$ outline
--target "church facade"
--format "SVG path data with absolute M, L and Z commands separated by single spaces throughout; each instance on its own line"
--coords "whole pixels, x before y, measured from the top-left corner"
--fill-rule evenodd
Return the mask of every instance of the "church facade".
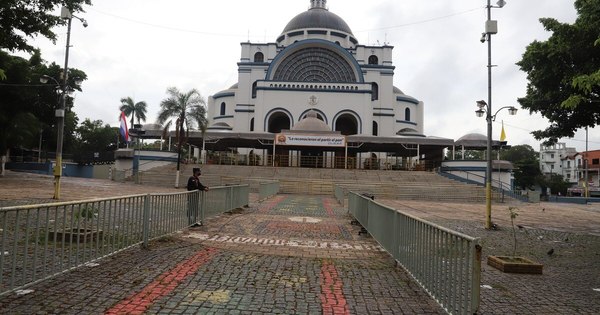
M 345 136 L 356 135 L 382 137 L 423 137 L 423 121 L 424 103 L 415 98 L 405 94 L 393 85 L 395 70 L 392 59 L 393 47 L 386 44 L 379 46 L 361 45 L 346 22 L 327 8 L 326 0 L 311 0 L 309 9 L 293 18 L 285 27 L 274 43 L 241 43 L 241 57 L 238 65 L 238 83 L 209 97 L 208 108 L 209 132 L 277 133 L 294 128 L 309 112 L 314 113 L 334 132 L 338 132 Z

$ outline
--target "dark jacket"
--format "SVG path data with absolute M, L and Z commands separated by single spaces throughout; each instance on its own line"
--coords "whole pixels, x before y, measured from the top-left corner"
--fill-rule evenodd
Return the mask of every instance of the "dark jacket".
M 198 190 L 202 190 L 202 191 L 206 190 L 207 187 L 200 183 L 199 178 L 195 177 L 196 176 L 191 176 L 188 180 L 187 186 L 187 190 L 189 191 Z

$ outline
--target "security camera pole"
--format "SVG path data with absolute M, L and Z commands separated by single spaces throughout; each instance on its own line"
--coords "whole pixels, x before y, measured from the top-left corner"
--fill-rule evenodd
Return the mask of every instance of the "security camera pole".
M 491 19 L 491 8 L 501 8 L 507 3 L 503 0 L 499 0 L 496 6 L 492 6 L 490 0 L 487 0 L 487 20 L 485 26 L 485 33 L 481 35 L 487 35 L 486 37 L 488 44 L 488 91 L 487 114 L 486 118 L 487 122 L 487 153 L 486 160 L 487 158 L 486 175 L 486 214 L 485 229 L 491 229 L 492 225 L 491 217 L 492 187 L 492 128 L 492 67 L 491 40 L 492 34 L 497 34 L 497 21 Z
M 60 99 L 59 106 L 55 113 L 57 120 L 57 136 L 56 159 L 56 163 L 53 171 L 54 177 L 54 187 L 55 189 L 53 199 L 60 199 L 60 182 L 62 174 L 62 156 L 65 119 L 66 97 L 68 90 L 68 66 L 72 18 L 74 17 L 83 22 L 85 27 L 87 27 L 87 22 L 83 19 L 73 16 L 69 9 L 65 7 L 62 7 L 61 12 L 61 18 L 68 20 L 66 47 L 64 69 L 63 69 Z

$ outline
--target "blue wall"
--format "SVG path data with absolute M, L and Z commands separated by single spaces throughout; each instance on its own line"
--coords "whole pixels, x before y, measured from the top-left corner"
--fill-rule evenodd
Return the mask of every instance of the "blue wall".
M 53 175 L 52 166 L 52 162 L 40 163 L 18 163 L 10 162 L 6 164 L 6 169 L 16 171 L 20 171 L 30 173 L 40 174 L 47 175 Z M 64 166 L 62 175 L 68 177 L 72 177 L 93 178 L 93 165 L 81 165 L 75 164 L 63 163 Z

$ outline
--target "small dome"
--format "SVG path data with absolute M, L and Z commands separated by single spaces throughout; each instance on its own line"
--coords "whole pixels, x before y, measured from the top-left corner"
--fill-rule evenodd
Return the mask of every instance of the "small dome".
M 328 29 L 340 31 L 353 35 L 351 30 L 347 23 L 342 18 L 335 14 L 330 12 L 326 8 L 320 7 L 314 7 L 298 15 L 291 20 L 284 29 L 282 33 L 286 33 L 295 30 L 314 28 Z
M 240 84 L 236 83 L 230 87 L 229 86 L 229 90 L 238 89 L 239 85 Z
M 306 115 L 306 117 L 297 123 L 291 130 L 298 131 L 324 131 L 326 132 L 331 131 L 331 128 L 323 121 L 319 119 L 316 111 L 310 110 Z
M 456 142 L 467 141 L 483 141 L 487 143 L 487 138 L 485 135 L 477 133 L 469 133 L 458 139 Z
M 400 94 L 404 95 L 404 92 L 399 89 L 398 87 L 394 86 L 393 87 L 393 93 L 396 94 Z

